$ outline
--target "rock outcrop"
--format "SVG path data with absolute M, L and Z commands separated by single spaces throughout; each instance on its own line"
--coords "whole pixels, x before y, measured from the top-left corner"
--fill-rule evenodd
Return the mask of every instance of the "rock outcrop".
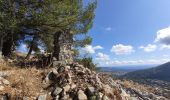
M 44 87 L 44 89 L 50 92 L 52 97 L 56 99 L 67 100 L 108 100 L 113 100 L 114 98 L 113 88 L 112 88 L 108 85 L 101 82 L 96 72 L 92 71 L 87 68 L 85 68 L 77 63 L 75 63 L 68 66 L 56 66 L 56 67 L 52 69 L 52 71 L 47 74 L 43 81 Z M 107 98 L 108 99 L 103 99 L 103 98 Z

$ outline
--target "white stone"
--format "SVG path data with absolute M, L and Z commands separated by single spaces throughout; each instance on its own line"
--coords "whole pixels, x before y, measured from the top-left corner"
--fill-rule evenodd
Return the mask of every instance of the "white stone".
M 56 88 L 52 94 L 57 96 L 59 94 L 62 92 L 62 88 L 58 87 L 56 87 Z
M 87 100 L 87 96 L 85 95 L 84 91 L 80 90 L 78 92 L 78 100 Z
M 71 89 L 72 89 L 76 88 L 76 84 L 72 83 L 71 85 Z
M 70 85 L 65 85 L 67 86 L 63 87 L 64 91 L 67 92 L 70 90 Z
M 4 90 L 4 86 L 0 86 L 0 91 L 3 91 Z
M 5 79 L 2 80 L 3 84 L 8 85 L 11 83 L 7 80 Z
M 102 100 L 112 100 L 110 99 L 105 95 L 103 95 Z M 124 100 L 124 99 L 123 98 L 123 100 Z
M 58 73 L 56 68 L 52 68 L 52 71 L 56 76 Z
M 103 94 L 104 93 L 99 92 L 99 94 L 100 100 L 102 100 Z
M 64 66 L 66 67 L 64 68 L 69 70 L 70 68 L 70 66 Z
M 45 94 L 41 94 L 43 95 L 39 95 L 38 100 L 46 100 L 47 95 Z

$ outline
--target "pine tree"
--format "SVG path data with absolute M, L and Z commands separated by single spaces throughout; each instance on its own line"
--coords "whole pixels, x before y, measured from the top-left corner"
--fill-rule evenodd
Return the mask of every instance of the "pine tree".
M 13 0 L 0 0 L 0 29 L 1 43 L 1 47 L 0 45 L 2 53 L 5 56 L 10 56 L 10 55 L 12 52 L 14 45 L 16 42 L 18 38 L 18 34 L 17 34 L 19 31 L 19 25 L 20 21 L 18 20 L 19 18 L 18 19 L 16 12 L 17 14 L 16 4 L 15 6 L 15 1 Z

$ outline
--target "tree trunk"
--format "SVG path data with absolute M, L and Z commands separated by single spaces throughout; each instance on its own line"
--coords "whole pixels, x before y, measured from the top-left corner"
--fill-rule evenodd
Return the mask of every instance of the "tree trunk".
M 53 57 L 55 57 L 59 62 L 60 59 L 59 58 L 60 48 L 59 39 L 62 33 L 61 31 L 57 32 L 56 32 L 54 36 L 54 46 Z
M 0 60 L 2 57 L 2 53 L 3 41 L 3 37 L 1 37 L 0 40 Z
M 35 38 L 37 37 L 33 36 L 33 38 L 31 42 L 29 51 L 28 52 L 26 57 L 25 58 L 25 59 L 29 59 L 31 54 L 32 53 L 35 41 Z
M 6 57 L 11 57 L 9 56 L 13 53 L 12 52 L 13 41 L 10 36 L 8 37 L 9 36 L 5 37 L 8 38 L 4 40 L 6 41 L 4 41 L 2 47 L 3 45 L 2 50 L 2 55 Z

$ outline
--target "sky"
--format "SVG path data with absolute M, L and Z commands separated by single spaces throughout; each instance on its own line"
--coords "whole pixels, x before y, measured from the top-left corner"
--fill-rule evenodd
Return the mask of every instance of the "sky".
M 103 67 L 107 67 L 133 65 L 140 65 L 161 64 L 170 61 L 170 0 L 98 0 L 97 8 L 95 12 L 96 16 L 94 20 L 94 24 L 92 28 L 89 32 L 90 36 L 94 39 L 91 45 L 87 45 L 86 47 L 81 49 L 81 52 L 88 53 L 93 57 L 94 62 Z

